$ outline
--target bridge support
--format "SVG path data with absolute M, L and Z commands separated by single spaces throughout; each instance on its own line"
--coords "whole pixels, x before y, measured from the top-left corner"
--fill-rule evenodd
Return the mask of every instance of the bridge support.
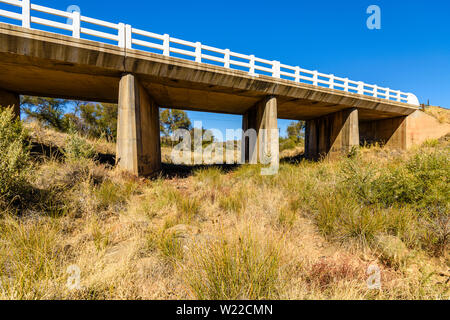
M 16 116 L 16 117 L 20 119 L 20 98 L 19 94 L 14 93 L 0 89 L 0 107 L 6 108 L 7 107 L 13 107 L 13 110 Z
M 253 164 L 261 163 L 264 164 L 269 164 L 273 167 L 279 165 L 279 132 L 277 122 L 277 98 L 273 96 L 268 96 L 245 113 L 243 117 L 243 126 L 244 136 L 242 140 L 243 142 L 243 162 L 247 162 Z
M 318 159 L 321 157 L 326 156 L 333 158 L 347 153 L 351 151 L 353 147 L 359 146 L 359 136 L 358 111 L 356 108 L 345 110 L 319 118 L 307 121 L 306 123 L 305 140 L 305 154 L 308 159 Z
M 125 74 L 120 81 L 119 93 L 118 120 L 117 147 L 117 160 L 118 166 L 132 173 L 137 176 L 144 176 L 153 174 L 161 169 L 160 127 L 159 120 L 159 108 L 148 94 L 145 89 L 139 82 L 133 74 Z
M 386 147 L 395 149 L 404 150 L 407 148 L 407 117 L 397 117 L 395 118 L 363 122 L 360 123 L 360 130 L 361 142 L 362 144 L 367 143 L 372 144 L 370 143 L 378 142 L 382 144 Z

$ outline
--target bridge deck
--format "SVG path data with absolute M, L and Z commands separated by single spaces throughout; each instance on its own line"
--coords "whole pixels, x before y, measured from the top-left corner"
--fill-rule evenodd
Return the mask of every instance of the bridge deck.
M 246 72 L 169 57 L 66 36 L 0 23 L 0 88 L 23 94 L 65 98 L 104 102 L 117 102 L 120 77 L 125 73 L 134 73 L 159 106 L 181 109 L 234 114 L 243 114 L 264 97 L 268 95 L 275 95 L 278 99 L 278 117 L 284 119 L 309 120 L 349 108 L 358 108 L 360 121 L 390 118 L 409 115 L 418 109 L 409 104 L 321 87 L 265 76 L 253 77 Z

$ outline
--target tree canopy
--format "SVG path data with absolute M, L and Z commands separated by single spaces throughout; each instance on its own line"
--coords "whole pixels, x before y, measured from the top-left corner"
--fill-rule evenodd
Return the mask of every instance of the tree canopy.
M 305 122 L 303 121 L 293 121 L 295 122 L 291 122 L 287 129 L 288 138 L 289 138 L 297 142 L 301 140 L 302 139 L 304 135 L 303 133 L 305 126 Z

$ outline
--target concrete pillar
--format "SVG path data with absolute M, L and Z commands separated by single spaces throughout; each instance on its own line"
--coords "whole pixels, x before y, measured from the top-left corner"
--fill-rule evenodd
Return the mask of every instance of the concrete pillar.
M 344 155 L 351 151 L 353 147 L 359 146 L 358 110 L 355 108 L 354 108 L 338 112 L 319 118 L 307 121 L 306 123 L 305 140 L 305 156 L 310 159 L 318 159 L 324 156 L 332 158 Z
M 118 114 L 117 153 L 117 163 L 119 167 L 124 169 L 137 176 L 144 176 L 153 174 L 161 169 L 160 127 L 159 120 L 159 108 L 148 94 L 144 87 L 140 84 L 134 75 L 130 74 L 126 74 L 120 79 Z
M 260 163 L 275 166 L 279 164 L 279 132 L 277 122 L 277 97 L 269 96 L 258 103 L 243 116 L 243 126 L 244 136 L 242 140 L 243 144 L 242 151 L 245 152 L 245 161 L 253 164 Z
M 0 89 L 0 107 L 6 108 L 7 107 L 13 107 L 13 110 L 16 116 L 16 117 L 20 119 L 20 95 L 18 94 L 7 91 Z
M 366 143 L 371 144 L 375 142 L 378 142 L 389 148 L 404 150 L 407 148 L 407 117 L 398 117 L 389 119 L 360 122 L 360 131 L 361 143 Z

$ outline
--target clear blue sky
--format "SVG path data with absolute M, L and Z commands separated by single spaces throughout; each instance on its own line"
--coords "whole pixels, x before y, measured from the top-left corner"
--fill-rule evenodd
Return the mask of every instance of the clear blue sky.
M 113 0 L 105 1 L 83 0 L 31 0 L 35 3 L 63 10 L 70 5 L 79 5 L 83 15 L 113 22 L 126 22 L 138 28 L 192 41 L 200 41 L 205 44 L 256 56 L 327 73 L 414 93 L 425 104 L 429 98 L 431 104 L 450 108 L 450 0 L 373 0 L 269 1 L 232 0 L 224 1 L 159 1 Z M 202 120 L 206 128 L 236 128 L 241 126 L 241 117 L 200 113 L 189 113 L 193 120 Z M 366 12 L 367 7 L 374 4 L 381 8 L 381 30 L 369 30 L 365 24 L 369 16 Z M 283 132 L 289 121 L 279 121 Z

